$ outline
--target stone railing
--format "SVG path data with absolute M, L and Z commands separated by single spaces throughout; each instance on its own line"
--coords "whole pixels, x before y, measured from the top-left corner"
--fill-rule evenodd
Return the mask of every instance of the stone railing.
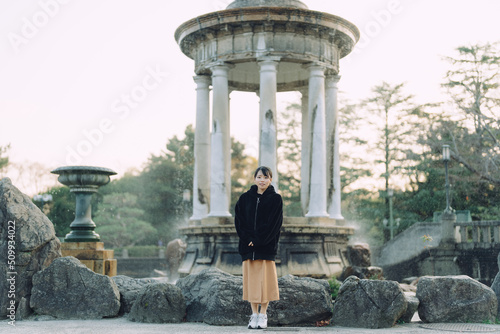
M 476 248 L 491 248 L 500 245 L 500 220 L 495 221 L 483 221 L 461 222 L 457 222 L 454 224 L 456 231 L 456 242 L 463 248 L 471 249 Z

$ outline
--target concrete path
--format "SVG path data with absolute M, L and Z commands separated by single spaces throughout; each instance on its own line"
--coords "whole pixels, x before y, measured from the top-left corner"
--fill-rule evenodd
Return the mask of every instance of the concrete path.
M 32 320 L 16 321 L 14 326 L 9 325 L 7 321 L 0 321 L 0 333 L 47 334 L 60 334 L 64 333 L 73 334 L 109 334 L 118 333 L 122 334 L 153 333 L 191 334 L 202 333 L 230 333 L 234 334 L 243 333 L 298 333 L 302 334 L 311 333 L 336 333 L 367 334 L 378 333 L 382 334 L 417 333 L 441 334 L 462 333 L 500 333 L 500 325 L 476 324 L 425 324 L 417 322 L 395 326 L 389 329 L 371 329 L 349 328 L 331 326 L 315 328 L 311 327 L 271 327 L 265 330 L 250 330 L 245 327 L 235 326 L 212 326 L 201 323 L 163 324 L 151 324 L 131 322 L 122 317 L 118 318 L 95 320 Z

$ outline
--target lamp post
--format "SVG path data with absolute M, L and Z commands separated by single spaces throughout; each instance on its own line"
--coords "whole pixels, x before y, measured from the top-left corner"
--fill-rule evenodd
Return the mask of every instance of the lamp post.
M 456 230 L 455 227 L 456 219 L 456 215 L 450 205 L 450 200 L 449 189 L 450 187 L 448 173 L 448 163 L 450 160 L 450 149 L 449 145 L 443 145 L 443 160 L 445 167 L 445 177 L 446 199 L 446 208 L 441 216 L 441 237 L 440 246 L 444 247 L 453 248 L 455 247 L 456 240 L 455 235 Z
M 189 189 L 185 189 L 183 192 L 184 216 L 184 217 L 187 222 L 189 216 L 187 210 L 188 212 L 189 203 L 191 199 L 191 192 Z
M 388 188 L 387 191 L 387 195 L 389 199 L 389 216 L 390 236 L 391 241 L 394 237 L 394 228 L 393 209 L 393 205 L 392 198 L 393 200 L 394 191 L 392 188 Z
M 445 179 L 446 199 L 446 207 L 445 212 L 447 213 L 451 213 L 452 211 L 450 204 L 449 192 L 450 184 L 449 186 L 448 167 L 448 163 L 450 160 L 450 149 L 449 145 L 443 145 L 443 160 L 445 167 Z

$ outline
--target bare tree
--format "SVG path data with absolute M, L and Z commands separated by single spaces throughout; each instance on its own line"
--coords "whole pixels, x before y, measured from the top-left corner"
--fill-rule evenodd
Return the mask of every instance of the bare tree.
M 374 138 L 369 145 L 376 164 L 383 164 L 383 172 L 380 176 L 384 178 L 386 192 L 391 186 L 391 177 L 407 167 L 408 160 L 406 156 L 414 147 L 416 135 L 416 124 L 419 123 L 412 120 L 422 107 L 416 105 L 413 101 L 413 95 L 404 93 L 404 83 L 392 85 L 386 82 L 382 82 L 381 84 L 373 87 L 371 97 L 364 100 L 360 106 L 364 111 L 368 122 L 374 130 Z
M 7 155 L 6 157 L 5 155 L 10 148 L 10 145 L 6 145 L 8 146 L 0 146 L 0 179 L 3 175 L 2 176 L 3 172 L 6 168 L 9 163 L 9 159 Z
M 51 187 L 58 186 L 57 177 L 56 175 L 50 173 L 50 168 L 37 162 L 27 161 L 20 163 L 13 163 L 9 164 L 9 168 L 8 175 L 12 180 L 15 185 L 25 193 L 31 196 L 37 194 L 47 191 Z
M 464 46 L 457 48 L 458 56 L 444 58 L 452 65 L 452 69 L 448 71 L 446 76 L 447 82 L 442 85 L 447 89 L 453 105 L 453 113 L 447 120 L 443 120 L 434 127 L 434 134 L 430 143 L 437 150 L 443 143 L 450 144 L 452 149 L 452 158 L 476 175 L 479 180 L 500 186 L 500 58 L 497 44 L 487 44 L 482 45 Z

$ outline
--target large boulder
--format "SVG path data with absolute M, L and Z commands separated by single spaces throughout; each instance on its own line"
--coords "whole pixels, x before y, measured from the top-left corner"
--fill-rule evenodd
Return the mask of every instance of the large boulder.
M 179 279 L 179 275 L 178 271 L 181 264 L 184 258 L 186 250 L 187 244 L 180 239 L 174 239 L 168 243 L 165 252 L 165 256 L 167 264 L 167 271 L 168 281 L 171 283 L 175 283 Z
M 405 312 L 398 321 L 398 322 L 409 323 L 411 322 L 413 317 L 417 311 L 418 309 L 419 301 L 417 297 L 415 292 L 406 292 L 405 290 L 404 294 L 407 301 L 407 308 Z
M 129 320 L 138 322 L 155 323 L 179 323 L 184 319 L 186 312 L 186 303 L 180 288 L 167 283 L 156 283 L 147 285 L 140 290 L 136 299 L 128 316 Z
M 117 316 L 120 308 L 120 293 L 115 283 L 110 277 L 95 273 L 82 264 L 79 260 L 73 257 L 63 257 L 54 260 L 52 264 L 47 268 L 33 276 L 33 286 L 30 306 L 39 315 L 49 315 L 61 319 L 93 319 Z
M 187 312 L 186 319 L 189 322 L 204 322 L 211 325 L 242 325 L 247 324 L 251 310 L 250 304 L 246 301 L 242 300 L 242 277 L 230 275 L 216 268 L 203 269 L 199 274 L 192 274 L 178 280 L 176 286 L 181 289 L 186 301 Z
M 351 266 L 360 267 L 371 267 L 371 253 L 369 245 L 365 243 L 355 243 L 357 244 L 348 245 L 346 251 L 349 262 Z
M 182 291 L 186 299 L 187 311 L 186 320 L 190 322 L 203 322 L 213 325 L 247 325 L 251 313 L 250 302 L 242 300 L 242 277 L 231 275 L 215 268 L 208 268 L 197 274 L 192 274 L 184 278 L 179 279 L 176 284 Z M 309 278 L 300 278 L 288 275 L 278 279 L 280 294 L 280 300 L 271 302 L 268 309 L 268 324 L 272 326 L 281 325 L 312 325 L 320 321 L 329 320 L 331 316 L 332 303 L 328 281 Z
M 129 313 L 135 300 L 136 300 L 140 290 L 146 285 L 156 283 L 154 279 L 149 278 L 135 279 L 127 276 L 121 275 L 112 277 L 112 279 L 118 287 L 120 294 L 120 302 L 121 306 L 120 309 L 119 314 Z
M 280 291 L 280 300 L 270 304 L 268 311 L 269 317 L 269 324 L 283 326 L 308 325 L 313 325 L 318 322 L 329 322 L 332 316 L 332 310 L 333 306 L 330 288 L 329 284 L 327 280 L 316 279 L 305 277 L 299 277 L 287 275 L 278 279 L 278 283 Z
M 397 282 L 393 281 L 384 281 L 361 279 L 354 276 L 350 276 L 344 281 L 339 290 L 333 309 L 333 316 L 332 320 L 335 325 L 347 327 L 366 328 L 389 328 L 393 326 L 397 320 L 401 318 L 407 309 L 407 300 L 402 290 Z
M 492 290 L 494 291 L 497 297 L 498 305 L 497 317 L 500 317 L 500 272 L 498 273 L 497 273 L 491 286 Z M 499 255 L 497 257 L 497 263 L 499 269 L 500 267 L 500 252 Z
M 460 323 L 471 322 L 481 323 L 487 321 L 494 322 L 496 318 L 498 301 L 494 291 L 487 286 L 465 275 L 458 276 L 426 276 L 419 279 L 416 296 L 420 302 L 418 309 L 418 313 L 421 320 L 428 323 L 447 323 L 456 322 Z
M 50 221 L 33 203 L 30 198 L 19 191 L 7 177 L 0 181 L 0 236 L 0 286 L 0 316 L 4 319 L 7 315 L 13 320 L 15 310 L 19 309 L 19 303 L 23 301 L 21 309 L 24 317 L 32 312 L 28 306 L 31 295 L 33 275 L 49 266 L 53 260 L 61 256 L 60 243 L 56 236 L 53 225 Z M 12 294 L 7 292 L 16 291 Z M 15 304 L 12 308 L 11 302 Z M 17 319 L 20 319 L 19 313 Z

